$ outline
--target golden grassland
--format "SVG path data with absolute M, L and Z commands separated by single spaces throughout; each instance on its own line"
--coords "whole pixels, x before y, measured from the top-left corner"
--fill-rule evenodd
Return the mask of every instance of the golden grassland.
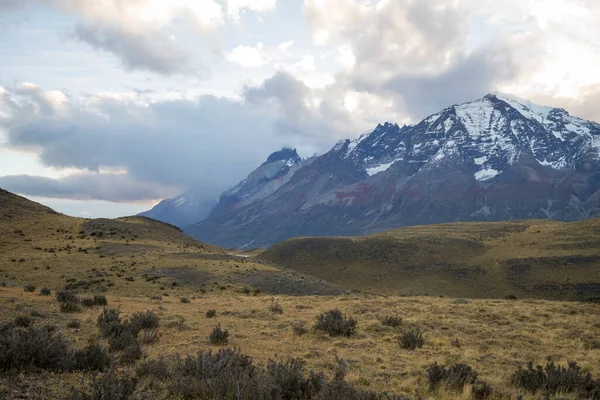
M 516 398 L 520 391 L 510 386 L 511 373 L 528 361 L 543 364 L 548 358 L 564 364 L 573 359 L 597 377 L 599 371 L 600 344 L 597 340 L 600 332 L 599 304 L 531 300 L 468 300 L 467 304 L 446 298 L 420 297 L 383 297 L 363 295 L 338 296 L 278 296 L 275 301 L 283 307 L 283 315 L 268 310 L 273 298 L 265 295 L 254 296 L 214 294 L 191 299 L 189 304 L 170 296 L 159 300 L 108 295 L 109 307 L 119 309 L 125 317 L 137 311 L 154 310 L 161 319 L 160 339 L 157 344 L 144 346 L 145 357 L 152 359 L 161 356 L 193 354 L 199 350 L 218 347 L 210 345 L 208 337 L 217 322 L 230 332 L 229 346 L 239 348 L 260 364 L 270 359 L 301 358 L 309 368 L 331 374 L 338 358 L 345 360 L 349 367 L 348 380 L 356 385 L 379 391 L 386 391 L 421 396 L 426 399 L 451 398 L 470 398 L 468 387 L 465 393 L 443 391 L 429 392 L 424 369 L 434 361 L 442 364 L 465 363 L 473 367 L 495 390 L 495 398 Z M 30 315 L 34 309 L 41 315 L 33 319 L 37 325 L 54 325 L 80 348 L 91 341 L 104 343 L 95 324 L 102 307 L 87 308 L 76 314 L 60 314 L 59 304 L 54 297 L 25 292 L 22 288 L 0 288 L 0 318 L 4 323 L 19 315 Z M 311 330 L 303 336 L 295 336 L 291 328 L 293 322 L 302 321 L 311 329 L 317 314 L 335 308 L 358 319 L 358 331 L 354 337 L 334 338 Z M 46 375 L 30 378 L 29 392 L 37 392 L 44 398 L 59 398 L 66 396 L 72 386 L 80 385 L 84 378 L 81 374 Z M 419 326 L 425 333 L 425 346 L 412 352 L 401 348 L 396 338 L 405 326 Z M 381 325 L 379 318 L 388 315 L 403 317 L 403 325 L 396 329 Z M 0 378 L 0 395 L 8 396 L 16 384 L 10 380 L 28 379 L 27 378 Z M 177 321 L 183 316 L 185 329 L 169 328 L 169 322 Z M 82 324 L 80 329 L 69 329 L 67 323 L 75 318 Z M 210 309 L 218 310 L 216 316 L 209 320 L 204 314 Z M 566 395 L 560 398 L 573 399 L 578 396 Z
M 443 389 L 429 391 L 425 368 L 434 361 L 446 365 L 462 362 L 472 366 L 494 389 L 494 399 L 535 398 L 539 396 L 523 393 L 510 384 L 511 373 L 529 361 L 543 365 L 549 358 L 564 365 L 573 359 L 597 378 L 600 373 L 599 304 L 521 299 L 532 294 L 505 276 L 506 260 L 513 258 L 525 272 L 514 276 L 527 285 L 536 280 L 543 282 L 593 282 L 599 272 L 592 260 L 597 252 L 598 220 L 575 224 L 529 221 L 501 224 L 454 224 L 398 230 L 363 239 L 327 239 L 306 244 L 300 258 L 306 266 L 295 269 L 356 288 L 387 292 L 399 285 L 401 294 L 443 294 L 448 296 L 385 296 L 356 293 L 306 275 L 291 272 L 253 258 L 239 257 L 233 252 L 199 243 L 169 225 L 138 217 L 111 220 L 91 220 L 68 217 L 0 190 L 0 284 L 0 324 L 21 315 L 32 315 L 36 326 L 53 325 L 80 349 L 90 342 L 107 343 L 100 337 L 96 323 L 101 307 L 83 308 L 80 313 L 61 314 L 54 293 L 69 286 L 81 293 L 106 293 L 110 308 L 118 308 L 125 317 L 137 311 L 152 310 L 161 318 L 159 343 L 143 346 L 145 359 L 193 354 L 200 350 L 219 348 L 209 344 L 208 336 L 218 322 L 231 333 L 228 347 L 238 347 L 258 363 L 298 356 L 308 368 L 331 375 L 341 358 L 349 367 L 347 379 L 359 387 L 431 399 L 471 399 L 469 386 L 461 394 Z M 0 398 L 64 399 L 72 389 L 90 381 L 90 374 L 45 372 L 0 375 Z M 358 320 L 358 332 L 350 338 L 336 338 L 311 330 L 317 314 L 337 308 Z M 413 325 L 424 330 L 425 346 L 412 352 L 399 347 L 398 337 L 403 329 Z M 400 328 L 384 327 L 378 319 L 389 314 L 404 319 Z M 508 294 L 517 294 L 520 300 L 476 299 L 457 301 L 453 297 L 502 297 Z M 302 336 L 295 335 L 291 327 L 301 320 L 310 331 Z M 282 315 L 268 310 L 272 300 L 284 307 Z M 563 257 L 550 266 L 540 263 L 539 258 Z M 38 293 L 43 286 L 52 289 L 52 296 L 42 296 Z M 134 373 L 135 366 L 119 366 L 119 372 Z M 66 326 L 74 318 L 82 323 L 77 330 Z M 208 309 L 216 309 L 216 317 L 209 319 L 204 315 Z M 23 285 L 36 285 L 35 293 L 25 292 Z M 287 257 L 284 245 L 274 248 Z M 559 398 L 576 399 L 576 394 L 565 394 Z M 486 273 L 469 274 L 478 267 Z M 312 293 L 339 293 L 334 297 Z M 418 270 L 432 264 L 432 269 Z
M 364 237 L 332 238 L 300 238 L 284 241 L 261 253 L 257 258 L 304 273 L 310 274 L 361 291 L 392 295 L 443 295 L 457 297 L 502 298 L 511 294 L 519 297 L 573 300 L 579 300 L 600 295 L 600 218 L 571 223 L 532 220 L 490 223 L 456 223 L 402 228 Z

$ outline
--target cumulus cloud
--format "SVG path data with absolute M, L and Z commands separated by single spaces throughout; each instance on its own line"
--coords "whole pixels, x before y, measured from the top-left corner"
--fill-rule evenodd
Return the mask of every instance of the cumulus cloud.
M 89 95 L 82 98 L 73 98 L 56 91 L 45 91 L 32 83 L 6 89 L 0 100 L 0 109 L 7 117 L 0 119 L 0 127 L 5 129 L 8 147 L 38 154 L 43 166 L 84 171 L 84 174 L 51 181 L 30 177 L 10 177 L 8 182 L 23 193 L 49 196 L 62 193 L 80 197 L 101 198 L 101 191 L 92 191 L 91 187 L 113 180 L 123 186 L 131 183 L 129 191 L 108 191 L 111 201 L 142 200 L 155 196 L 162 197 L 187 190 L 204 193 L 208 201 L 217 198 L 220 192 L 232 186 L 263 161 L 269 153 L 285 145 L 301 148 L 310 153 L 326 149 L 335 140 L 335 123 L 326 119 L 320 111 L 304 104 L 310 99 L 310 89 L 289 76 L 276 76 L 258 88 L 248 88 L 244 101 L 208 96 L 202 96 L 192 100 L 151 101 L 137 92 Z M 300 118 L 286 122 L 295 110 L 308 118 L 304 121 Z M 306 134 L 313 132 L 325 133 L 318 142 Z M 279 106 L 269 112 L 264 102 L 276 102 Z M 104 172 L 107 168 L 124 172 L 117 175 Z M 42 192 L 32 193 L 38 183 Z M 288 124 L 286 129 L 280 129 L 284 122 Z
M 228 10 L 228 14 L 234 21 L 239 22 L 242 13 L 246 11 L 250 11 L 263 13 L 275 9 L 276 4 L 278 0 L 228 0 L 227 5 Z
M 225 57 L 227 61 L 233 62 L 245 67 L 252 68 L 257 68 L 262 66 L 269 61 L 268 56 L 262 52 L 263 48 L 262 43 L 258 43 L 256 47 L 250 46 L 239 46 L 235 48 Z

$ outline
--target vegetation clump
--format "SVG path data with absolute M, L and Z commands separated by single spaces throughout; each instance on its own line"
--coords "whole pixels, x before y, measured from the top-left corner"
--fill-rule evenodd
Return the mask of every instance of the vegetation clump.
M 27 292 L 35 292 L 36 288 L 36 286 L 32 284 L 27 284 L 29 285 L 24 286 L 24 291 Z
M 40 294 L 44 296 L 48 296 L 51 295 L 51 289 L 50 289 L 46 287 L 40 290 Z
M 548 396 L 558 392 L 565 393 L 577 393 L 582 398 L 587 398 L 600 399 L 600 381 L 593 379 L 590 373 L 583 372 L 580 366 L 575 362 L 569 362 L 567 367 L 557 365 L 552 361 L 548 361 L 545 367 L 538 365 L 534 367 L 532 362 L 529 362 L 526 368 L 520 367 L 513 375 L 511 379 L 513 385 L 532 393 L 540 391 Z
M 423 335 L 423 333 L 420 328 L 416 327 L 410 327 L 401 334 L 399 338 L 399 343 L 402 349 L 414 350 L 418 348 L 422 348 L 425 342 Z
M 466 384 L 473 384 L 477 381 L 478 375 L 470 366 L 460 363 L 447 367 L 434 363 L 427 366 L 427 377 L 431 389 L 436 389 L 442 384 L 451 389 L 458 391 L 463 389 Z
M 224 330 L 222 329 L 220 324 L 218 324 L 213 330 L 210 335 L 209 337 L 210 341 L 211 344 L 216 345 L 223 345 L 228 343 L 228 338 L 230 334 L 229 334 L 228 330 Z
M 216 314 L 216 310 L 214 309 L 209 309 L 206 313 L 206 315 L 205 313 L 206 318 L 213 318 Z
M 395 328 L 401 326 L 402 324 L 402 318 L 398 316 L 390 315 L 388 315 L 381 318 L 380 317 L 380 321 L 382 325 L 391 327 Z
M 340 310 L 336 309 L 318 315 L 314 329 L 318 331 L 322 331 L 327 333 L 331 336 L 341 336 L 348 337 L 355 334 L 357 326 L 357 320 L 351 317 L 345 317 Z

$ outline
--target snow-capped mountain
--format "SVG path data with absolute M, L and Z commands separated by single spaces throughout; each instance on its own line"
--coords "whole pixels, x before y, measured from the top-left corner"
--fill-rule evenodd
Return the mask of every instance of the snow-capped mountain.
M 310 160 L 302 160 L 294 149 L 283 148 L 282 150 L 272 153 L 263 164 L 254 171 L 244 180 L 232 188 L 222 193 L 218 202 L 207 202 L 202 192 L 196 191 L 189 191 L 182 194 L 173 199 L 165 199 L 152 209 L 140 214 L 155 219 L 182 227 L 204 220 L 209 215 L 213 217 L 223 213 L 252 203 L 270 195 L 281 186 L 286 183 L 289 179 L 302 165 L 306 165 Z
M 548 218 L 572 220 L 600 215 L 600 124 L 571 116 L 563 109 L 538 106 L 524 100 L 501 94 L 489 94 L 473 102 L 451 106 L 414 125 L 407 126 L 385 123 L 353 140 L 341 140 L 327 153 L 305 164 L 295 163 L 274 186 L 260 184 L 263 165 L 237 186 L 223 194 L 220 204 L 207 220 L 187 228 L 187 232 L 202 240 L 231 247 L 267 245 L 292 236 L 321 235 L 351 235 L 375 232 L 399 226 L 457 221 L 499 220 L 518 218 Z M 230 197 L 236 200 L 228 203 Z

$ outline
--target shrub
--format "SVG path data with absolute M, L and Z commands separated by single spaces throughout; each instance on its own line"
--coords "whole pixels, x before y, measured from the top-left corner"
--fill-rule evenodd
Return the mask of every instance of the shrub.
M 184 297 L 183 296 L 180 300 L 180 302 L 185 304 L 190 303 L 190 300 L 188 298 Z
M 381 324 L 385 326 L 393 327 L 394 328 L 400 326 L 402 323 L 402 318 L 397 316 L 388 315 L 381 318 L 380 319 Z
M 492 395 L 493 391 L 492 387 L 487 383 L 483 381 L 476 381 L 472 388 L 472 395 L 475 400 L 484 400 L 488 398 Z
M 47 296 L 51 295 L 51 290 L 49 288 L 45 287 L 46 288 L 42 288 L 40 292 L 41 295 Z
M 356 331 L 357 321 L 351 317 L 349 318 L 344 317 L 341 311 L 337 309 L 320 314 L 318 317 L 314 329 L 328 333 L 331 336 L 352 336 Z
M 120 351 L 124 350 L 128 347 L 138 344 L 137 340 L 134 334 L 128 329 L 124 326 L 121 326 L 121 329 L 117 332 L 113 332 L 109 338 L 108 337 L 108 341 L 111 351 Z
M 474 384 L 477 380 L 478 374 L 469 366 L 465 364 L 455 364 L 447 368 L 436 363 L 428 365 L 427 373 L 429 384 L 431 389 L 434 389 L 443 384 L 452 389 L 458 391 L 463 389 L 466 384 Z
M 61 335 L 53 335 L 47 328 L 31 327 L 25 330 L 8 325 L 3 325 L 0 329 L 0 371 L 7 372 L 12 370 L 21 371 L 27 369 L 35 369 L 60 370 L 65 369 L 66 356 L 70 353 L 69 345 L 66 339 Z
M 76 369 L 90 371 L 103 371 L 109 368 L 111 364 L 111 359 L 106 349 L 97 344 L 89 344 L 86 348 L 76 351 L 73 356 L 73 359 Z
M 111 336 L 122 329 L 122 325 L 120 317 L 120 312 L 115 309 L 105 309 L 102 314 L 100 314 L 97 320 L 97 324 L 100 331 L 102 337 L 106 338 Z
M 140 344 L 136 341 L 134 343 L 124 348 L 121 354 L 120 360 L 122 364 L 133 364 L 142 357 L 143 353 Z
M 304 375 L 304 365 L 300 359 L 288 359 L 287 361 L 281 362 L 270 360 L 267 365 L 267 370 L 270 382 L 275 387 L 271 392 L 274 398 L 287 399 L 302 399 L 308 391 L 309 382 Z
M 517 297 L 516 296 L 511 294 L 512 295 L 507 295 L 505 298 L 505 299 L 510 300 L 517 300 Z
M 13 324 L 17 327 L 27 328 L 31 326 L 34 322 L 32 318 L 28 316 L 17 316 L 14 320 Z
M 165 325 L 169 328 L 175 328 L 179 330 L 183 330 L 188 329 L 188 327 L 185 323 L 185 318 L 181 316 L 177 315 L 176 315 L 174 321 L 170 321 Z
M 136 369 L 136 373 L 138 377 L 151 377 L 155 379 L 163 380 L 167 379 L 170 375 L 169 366 L 166 360 L 162 358 L 151 360 L 142 363 L 138 365 Z
M 60 307 L 60 311 L 64 313 L 74 313 L 79 312 L 82 310 L 81 309 L 77 303 L 73 302 L 64 302 L 66 303 L 61 303 Z
M 141 343 L 147 345 L 157 343 L 159 340 L 159 335 L 157 330 L 156 329 L 152 329 L 150 330 L 144 330 L 141 338 L 139 339 Z
M 283 314 L 283 307 L 278 303 L 274 300 L 273 300 L 269 306 L 269 311 L 273 312 L 274 313 Z
M 79 329 L 81 326 L 81 324 L 79 320 L 74 320 L 76 319 L 72 320 L 67 323 L 67 327 L 70 328 L 75 329 Z
M 301 336 L 305 334 L 308 333 L 308 329 L 305 327 L 304 322 L 299 321 L 295 321 L 291 324 L 292 330 L 296 336 Z
M 135 390 L 137 384 L 137 380 L 127 375 L 120 375 L 113 369 L 112 369 L 100 376 L 100 378 L 93 377 L 88 389 L 84 392 L 80 391 L 73 391 L 72 400 L 127 400 L 131 398 Z
M 106 297 L 103 295 L 94 295 L 93 297 L 85 298 L 81 299 L 81 304 L 86 307 L 101 306 L 106 306 L 108 303 Z
M 27 292 L 35 292 L 36 288 L 36 286 L 31 284 L 27 284 L 29 285 L 24 286 L 24 291 Z
M 147 329 L 155 329 L 159 327 L 159 317 L 153 312 L 149 310 L 142 312 L 137 312 L 132 315 L 128 323 L 132 331 L 136 336 L 139 331 Z
M 65 291 L 60 291 L 56 293 L 56 300 L 62 303 L 67 303 L 69 302 L 74 303 L 78 303 L 79 299 L 73 291 L 67 290 L 63 290 Z
M 404 331 L 399 338 L 399 344 L 403 349 L 414 350 L 418 348 L 422 348 L 424 344 L 423 332 L 417 327 L 411 327 Z
M 242 354 L 238 350 L 222 349 L 215 353 L 208 351 L 201 351 L 195 356 L 188 356 L 184 359 L 177 360 L 172 377 L 169 381 L 168 390 L 172 396 L 186 399 L 250 399 L 267 397 L 265 392 L 262 396 L 258 393 L 259 379 L 259 374 L 250 357 Z
M 156 300 L 160 301 L 162 300 L 162 296 L 160 295 L 153 295 L 151 298 L 151 300 Z
M 566 368 L 549 361 L 544 368 L 539 365 L 534 368 L 533 363 L 530 362 L 526 368 L 519 368 L 513 375 L 511 379 L 513 385 L 533 393 L 538 391 L 542 391 L 548 395 L 554 394 L 558 392 L 570 393 L 577 392 L 583 398 L 600 398 L 600 382 L 593 379 L 591 374 L 583 372 L 576 362 L 569 362 Z
M 205 313 L 206 318 L 213 318 L 216 314 L 216 310 L 214 309 L 209 309 L 206 313 L 206 315 Z
M 228 340 L 229 334 L 228 330 L 222 330 L 220 324 L 218 324 L 213 330 L 210 335 L 209 337 L 210 341 L 211 344 L 216 345 L 223 345 L 228 343 Z

